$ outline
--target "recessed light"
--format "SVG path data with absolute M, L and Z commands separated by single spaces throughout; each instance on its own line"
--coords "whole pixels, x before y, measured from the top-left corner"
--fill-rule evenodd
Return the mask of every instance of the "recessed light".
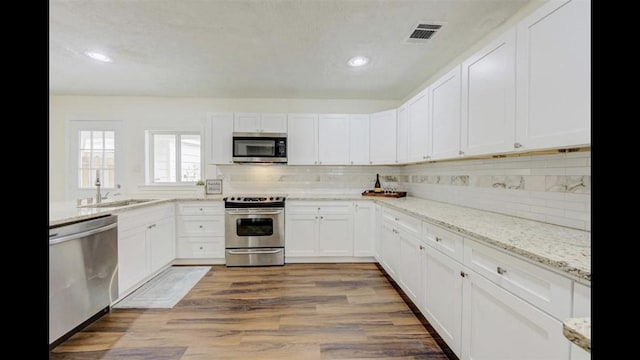
M 87 51 L 86 50 L 85 55 L 95 60 L 103 62 L 112 62 L 112 59 L 108 56 L 104 54 L 97 52 L 91 51 Z
M 366 65 L 369 61 L 369 58 L 362 56 L 352 57 L 348 62 L 348 64 L 353 67 L 358 67 Z

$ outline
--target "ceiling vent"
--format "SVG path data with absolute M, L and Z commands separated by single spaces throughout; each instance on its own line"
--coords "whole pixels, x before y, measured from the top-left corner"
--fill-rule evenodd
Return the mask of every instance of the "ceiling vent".
M 404 42 L 407 43 L 424 43 L 428 40 L 433 38 L 434 35 L 442 29 L 443 23 L 438 23 L 428 21 L 430 22 L 421 22 L 415 25 L 412 29 L 408 37 Z

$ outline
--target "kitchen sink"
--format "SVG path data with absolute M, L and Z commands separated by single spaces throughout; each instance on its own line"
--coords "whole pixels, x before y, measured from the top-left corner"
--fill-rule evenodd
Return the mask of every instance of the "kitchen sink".
M 108 208 L 119 207 L 137 204 L 143 203 L 151 201 L 154 201 L 154 199 L 125 199 L 127 200 L 111 201 L 86 205 L 78 206 L 84 208 Z

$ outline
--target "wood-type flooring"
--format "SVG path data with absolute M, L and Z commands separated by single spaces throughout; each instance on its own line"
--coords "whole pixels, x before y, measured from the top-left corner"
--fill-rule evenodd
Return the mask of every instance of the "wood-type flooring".
M 236 267 L 214 266 L 190 292 L 172 309 L 115 309 L 51 350 L 49 359 L 136 359 L 170 360 L 235 359 L 359 359 L 363 358 L 388 359 L 448 359 L 446 354 L 423 324 L 424 319 L 418 319 L 376 264 L 369 263 L 347 264 L 289 264 L 277 267 Z

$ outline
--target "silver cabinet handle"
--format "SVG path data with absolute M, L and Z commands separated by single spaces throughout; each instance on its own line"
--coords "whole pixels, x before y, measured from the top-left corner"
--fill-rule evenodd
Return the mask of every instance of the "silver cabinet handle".
M 323 219 L 323 216 L 320 216 L 320 219 Z
M 150 229 L 156 227 L 156 224 L 151 224 L 153 225 L 150 225 L 146 228 Z
M 497 269 L 497 273 L 501 275 L 505 274 L 507 271 L 507 270 L 498 266 Z
M 203 225 L 199 225 L 199 228 L 203 228 Z
M 436 242 L 441 242 L 442 240 L 443 239 L 439 237 L 435 237 Z
M 515 142 L 514 144 L 514 148 L 521 148 L 522 146 L 522 144 L 518 142 Z
M 460 271 L 460 276 L 463 277 L 463 278 L 468 276 L 469 275 L 464 272 L 465 271 Z
M 424 248 L 421 244 L 419 247 L 420 250 L 424 250 Z
M 398 219 L 396 216 L 395 221 L 399 221 L 399 217 Z
M 203 211 L 203 208 L 201 208 L 198 210 Z
M 464 151 L 460 150 L 459 153 L 459 155 L 464 155 Z

